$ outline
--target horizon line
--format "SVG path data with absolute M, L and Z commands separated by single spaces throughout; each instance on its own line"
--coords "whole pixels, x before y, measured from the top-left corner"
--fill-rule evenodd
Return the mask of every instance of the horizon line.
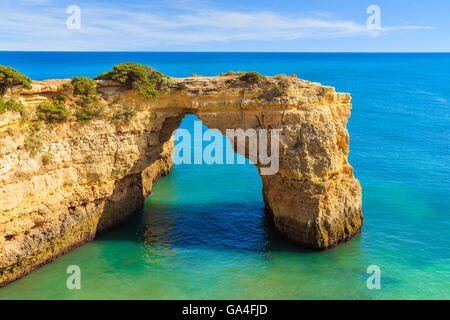
M 450 53 L 450 51 L 187 51 L 165 50 L 141 50 L 137 51 L 115 50 L 90 51 L 86 50 L 0 50 L 0 52 L 18 52 L 22 53 L 29 52 L 44 52 L 48 53 L 52 52 L 57 53 Z

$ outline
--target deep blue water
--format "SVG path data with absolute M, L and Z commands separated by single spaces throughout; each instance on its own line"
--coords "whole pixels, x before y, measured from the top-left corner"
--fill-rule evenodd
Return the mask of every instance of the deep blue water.
M 365 218 L 362 234 L 335 249 L 318 253 L 303 250 L 285 241 L 264 218 L 260 179 L 253 165 L 177 165 L 169 176 L 158 182 L 142 213 L 124 227 L 107 234 L 0 290 L 0 298 L 281 298 L 293 299 L 336 298 L 351 299 L 450 298 L 450 112 L 450 54 L 279 53 L 89 53 L 0 52 L 0 64 L 14 67 L 35 80 L 81 76 L 92 77 L 120 62 L 132 61 L 147 64 L 171 76 L 214 75 L 231 70 L 254 70 L 268 75 L 296 73 L 300 78 L 332 86 L 338 91 L 351 92 L 353 108 L 348 125 L 350 136 L 350 161 L 363 188 L 363 213 Z M 70 291 L 65 288 L 65 268 L 71 264 L 79 264 L 83 271 L 83 290 Z M 382 274 L 380 290 L 369 290 L 366 286 L 368 265 L 379 265 Z M 195 116 L 183 119 L 182 128 L 191 128 Z

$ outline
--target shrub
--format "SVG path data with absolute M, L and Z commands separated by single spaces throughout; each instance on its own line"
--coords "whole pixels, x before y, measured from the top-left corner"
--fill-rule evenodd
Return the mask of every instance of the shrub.
M 98 105 L 99 100 L 98 96 L 93 96 L 79 95 L 75 100 L 75 104 L 83 108 L 86 108 L 96 106 Z
M 317 184 L 318 187 L 321 192 L 324 192 L 326 188 L 324 184 L 322 183 Z
M 13 111 L 18 112 L 21 116 L 23 121 L 27 121 L 30 117 L 29 113 L 21 102 L 10 98 L 8 100 L 4 99 L 6 98 L 0 97 L 0 114 L 4 113 L 6 111 Z
M 239 78 L 242 81 L 249 83 L 256 83 L 263 78 L 263 76 L 257 72 L 253 71 L 249 71 L 251 72 L 247 72 L 240 75 Z
M 73 145 L 78 146 L 81 144 L 81 139 L 78 137 L 73 137 L 71 140 L 73 144 Z
M 52 103 L 46 102 L 42 102 L 39 106 L 36 112 L 36 114 L 39 120 L 43 120 L 47 123 L 64 122 L 71 114 L 67 109 L 64 103 L 56 102 Z
M 131 88 L 138 89 L 143 96 L 151 100 L 155 100 L 159 98 L 160 94 L 166 92 L 171 87 L 175 85 L 173 79 L 150 67 L 135 63 L 127 62 L 129 63 L 122 63 L 113 67 L 111 71 L 105 72 L 94 78 L 97 80 L 112 80 L 117 81 Z
M 275 98 L 280 97 L 287 94 L 288 89 L 290 85 L 290 80 L 286 77 L 276 77 L 277 81 L 268 89 L 264 90 L 264 92 L 258 97 L 269 101 L 270 101 L 274 99 Z
M 77 110 L 76 115 L 77 121 L 81 123 L 86 123 L 93 118 L 97 116 L 101 113 L 101 109 L 97 107 L 86 106 L 88 107 L 84 107 Z
M 74 77 L 71 82 L 74 94 L 79 95 L 91 96 L 95 96 L 98 94 L 96 88 L 94 81 L 86 77 Z
M 67 94 L 65 93 L 61 93 L 57 95 L 51 99 L 56 103 L 62 103 L 64 104 L 66 102 L 67 98 Z
M 320 87 L 318 91 L 318 96 L 322 98 L 325 97 L 326 92 L 326 88 L 324 87 Z
M 7 87 L 12 86 L 20 85 L 29 88 L 31 88 L 31 79 L 14 69 L 10 67 L 0 65 L 0 92 L 3 93 Z
M 24 144 L 27 151 L 33 156 L 35 155 L 42 150 L 42 142 L 38 135 L 34 134 L 30 134 L 25 138 L 25 142 Z
M 98 106 L 99 102 L 99 96 L 97 91 L 96 86 L 94 81 L 86 77 L 76 77 L 72 79 L 71 86 L 73 93 L 77 96 L 74 102 L 79 107 L 75 114 L 78 122 L 83 123 L 87 123 L 87 122 L 101 113 L 102 109 Z
M 157 114 L 155 112 L 151 112 L 149 116 L 150 121 L 151 120 L 155 120 L 157 118 Z
M 40 130 L 39 123 L 37 123 L 37 124 L 31 127 L 30 130 L 29 134 L 25 137 L 25 140 L 24 145 L 26 150 L 33 156 L 42 151 L 42 144 L 44 139 L 45 141 L 45 137 Z
M 149 86 L 139 89 L 140 94 L 149 99 L 154 101 L 158 99 L 160 95 L 160 92 L 153 87 Z
M 124 122 L 122 123 L 128 124 L 136 114 L 136 111 L 127 107 L 123 107 L 125 108 L 118 109 L 113 115 L 111 119 L 113 121 Z
M 63 90 L 66 92 L 73 92 L 73 87 L 71 83 L 66 83 L 62 85 Z
M 231 70 L 231 71 L 226 72 L 228 73 L 220 73 L 220 76 L 231 76 L 235 75 L 235 72 Z
M 54 158 L 53 155 L 47 152 L 42 155 L 41 160 L 44 166 L 48 165 L 49 163 L 53 161 Z

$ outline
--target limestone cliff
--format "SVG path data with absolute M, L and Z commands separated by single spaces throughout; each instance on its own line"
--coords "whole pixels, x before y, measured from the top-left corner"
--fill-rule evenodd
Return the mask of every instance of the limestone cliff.
M 136 110 L 136 115 L 130 123 L 119 123 L 100 116 L 84 124 L 73 121 L 43 128 L 40 133 L 46 137 L 39 154 L 32 154 L 26 149 L 27 137 L 25 133 L 30 124 L 23 124 L 18 113 L 8 112 L 0 115 L 0 285 L 4 285 L 64 253 L 94 238 L 97 233 L 117 225 L 141 208 L 144 198 L 150 193 L 154 181 L 171 170 L 172 134 L 186 113 L 196 114 L 208 127 L 222 130 L 237 128 L 280 128 L 280 170 L 274 175 L 262 176 L 264 200 L 276 226 L 284 235 L 301 245 L 317 249 L 329 248 L 351 238 L 360 231 L 363 220 L 361 209 L 361 189 L 347 160 L 349 140 L 346 124 L 351 111 L 350 94 L 335 92 L 334 88 L 287 76 L 281 93 L 272 92 L 280 78 L 270 77 L 258 84 L 244 84 L 232 77 L 218 77 L 193 77 L 176 79 L 178 86 L 154 102 L 142 97 L 137 90 L 127 89 L 112 81 L 97 80 L 98 91 L 103 102 Z M 57 95 L 70 80 L 34 81 L 31 89 L 11 89 L 6 94 L 21 101 L 32 113 L 40 102 Z M 51 155 L 51 161 L 45 160 L 42 155 Z

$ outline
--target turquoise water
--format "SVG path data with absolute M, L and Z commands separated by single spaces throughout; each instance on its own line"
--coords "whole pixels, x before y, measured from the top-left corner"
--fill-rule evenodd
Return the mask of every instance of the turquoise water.
M 77 75 L 94 76 L 120 62 L 133 61 L 148 64 L 172 76 L 213 75 L 230 70 L 255 70 L 265 74 L 296 73 L 302 78 L 334 86 L 336 91 L 351 92 L 353 108 L 348 127 L 350 134 L 350 161 L 363 188 L 363 212 L 365 218 L 363 232 L 351 241 L 326 252 L 310 252 L 292 245 L 280 236 L 265 217 L 260 179 L 253 165 L 176 165 L 170 175 L 157 183 L 142 212 L 127 224 L 79 248 L 0 290 L 0 298 L 49 299 L 109 298 L 139 299 L 218 299 L 227 298 L 318 299 L 379 299 L 450 298 L 450 118 L 450 54 L 353 54 L 215 53 L 26 53 L 0 52 L 0 64 L 11 66 L 35 79 L 71 77 Z M 70 265 L 79 265 L 82 273 L 81 290 L 67 290 L 65 269 Z M 369 290 L 366 285 L 368 265 L 378 265 L 381 270 L 381 290 Z M 182 127 L 192 130 L 194 115 L 183 119 Z

